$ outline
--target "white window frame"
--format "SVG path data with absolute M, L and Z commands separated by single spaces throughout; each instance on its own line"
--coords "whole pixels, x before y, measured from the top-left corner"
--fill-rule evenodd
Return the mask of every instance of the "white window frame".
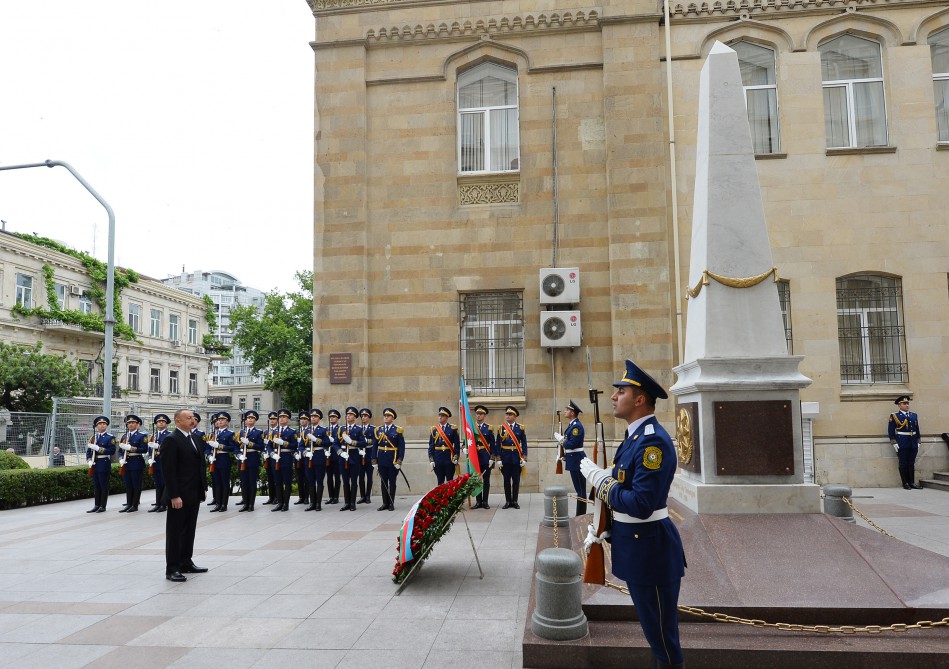
M 180 316 L 177 314 L 169 314 L 169 340 L 174 341 L 179 341 L 179 326 Z
M 898 278 L 872 274 L 839 277 L 837 288 L 838 339 L 841 350 L 841 381 L 842 385 L 879 384 L 905 384 L 908 380 L 904 318 L 902 312 L 902 285 Z M 863 302 L 884 301 L 888 297 L 892 297 L 895 304 L 855 305 L 853 298 L 842 308 L 840 280 L 857 279 L 879 280 L 879 285 L 846 290 L 866 290 L 869 296 Z M 844 326 L 844 332 L 859 330 L 860 363 L 863 368 L 859 375 L 853 373 L 845 374 L 844 350 L 848 341 L 853 342 L 859 338 L 852 336 L 843 337 L 841 330 L 841 319 L 852 321 Z M 896 353 L 893 359 L 874 360 L 873 345 Z M 871 315 L 888 313 L 893 324 L 881 325 Z M 895 329 L 893 335 L 886 332 L 874 334 L 874 330 Z M 883 367 L 878 373 L 874 366 Z M 891 295 L 887 295 L 885 291 L 890 291 Z
M 845 148 L 868 148 L 872 146 L 889 146 L 886 89 L 883 74 L 882 46 L 879 42 L 855 35 L 845 34 L 821 44 L 818 48 L 823 60 L 823 53 L 822 49 L 838 40 L 848 36 L 877 46 L 880 60 L 881 76 L 855 79 L 846 79 L 824 80 L 822 86 L 824 93 L 824 108 L 825 128 L 829 112 L 827 108 L 826 92 L 831 89 L 838 88 L 844 88 L 847 109 L 848 143 L 843 145 L 830 146 L 831 136 L 826 135 L 826 149 Z M 883 144 L 862 145 L 858 144 L 857 131 L 856 104 L 854 90 L 856 85 L 879 83 L 882 90 L 882 120 L 884 135 Z
M 92 313 L 93 307 L 93 302 L 92 298 L 89 294 L 84 291 L 79 299 L 79 311 L 84 314 Z
M 197 319 L 189 319 L 188 324 L 188 343 L 191 345 L 197 345 L 198 341 L 197 339 L 198 327 L 198 323 Z
M 54 290 L 58 304 L 58 308 L 62 311 L 66 311 L 67 297 L 67 285 L 60 283 L 54 283 Z M 53 305 L 49 306 L 53 308 Z
M 136 364 L 129 364 L 127 368 L 127 384 L 128 390 L 137 391 L 139 390 L 140 366 Z
M 180 394 L 179 389 L 179 370 L 169 370 L 169 394 L 176 395 Z
M 128 324 L 134 332 L 141 333 L 141 310 L 142 308 L 140 304 L 130 303 L 129 305 L 128 320 Z
M 160 368 L 150 367 L 150 376 L 149 391 L 152 393 L 161 393 L 161 372 Z
M 523 295 L 517 292 L 502 293 L 488 292 L 464 294 L 460 296 L 460 306 L 463 311 L 463 324 L 460 335 L 462 367 L 466 370 L 466 381 L 470 386 L 472 395 L 495 396 L 524 396 L 526 386 L 526 374 Z M 505 318 L 500 314 L 506 310 L 497 305 L 502 300 L 517 300 L 520 318 Z M 513 356 L 513 363 L 504 363 L 499 359 L 504 356 Z M 506 365 L 508 376 L 500 377 Z
M 28 309 L 32 308 L 33 304 L 32 298 L 33 286 L 33 277 L 23 273 L 16 273 L 15 303 L 23 308 Z
M 927 42 L 930 46 L 933 71 L 933 81 L 936 119 L 937 123 L 937 144 L 949 144 L 949 71 L 936 72 L 936 56 L 934 46 L 949 48 L 949 28 L 945 28 L 931 35 Z M 939 87 L 943 89 L 940 97 Z M 942 107 L 939 106 L 941 97 Z M 949 61 L 945 67 L 949 68 Z
M 198 376 L 197 372 L 189 372 L 189 395 L 196 396 L 198 395 Z
M 161 310 L 152 308 L 150 311 L 150 336 L 157 338 L 161 338 L 162 334 L 162 314 Z
M 485 62 L 459 74 L 456 89 L 456 103 L 458 111 L 457 122 L 457 165 L 459 174 L 516 173 L 520 170 L 519 98 L 518 74 L 516 69 L 493 62 Z M 489 76 L 513 83 L 515 90 L 515 104 L 499 105 L 462 108 L 461 91 L 463 87 Z M 492 130 L 491 125 L 492 112 L 510 109 L 515 110 L 515 128 L 516 132 L 513 161 L 517 167 L 508 166 L 502 169 L 491 165 Z M 483 122 L 483 143 L 481 160 L 486 169 L 464 169 L 463 154 L 462 130 L 464 126 L 463 117 L 481 115 Z
M 745 85 L 743 80 L 743 87 L 745 95 L 745 102 L 749 123 L 752 133 L 752 141 L 755 154 L 762 155 L 780 153 L 781 149 L 780 120 L 780 106 L 777 87 L 777 61 L 775 49 L 746 40 L 739 40 L 730 44 L 731 48 L 735 49 L 738 53 L 739 62 L 742 61 L 739 45 L 745 45 L 770 52 L 772 60 L 772 69 L 774 77 L 774 83 L 770 84 Z M 774 91 L 774 103 L 773 116 L 769 105 L 769 120 L 772 131 L 770 139 L 770 147 L 760 147 L 755 144 L 755 136 L 749 104 L 749 95 L 754 91 Z

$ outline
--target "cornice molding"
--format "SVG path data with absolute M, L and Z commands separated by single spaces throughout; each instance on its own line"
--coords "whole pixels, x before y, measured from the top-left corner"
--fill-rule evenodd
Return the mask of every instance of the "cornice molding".
M 599 29 L 599 15 L 594 9 L 588 12 L 580 11 L 575 12 L 530 14 L 520 16 L 483 19 L 435 23 L 386 27 L 369 30 L 366 35 L 367 42 L 430 40 L 485 35 L 494 36 L 509 33 L 518 33 L 551 30 L 560 31 L 595 30 Z
M 719 16 L 746 18 L 751 15 L 799 13 L 815 10 L 833 10 L 853 13 L 860 9 L 877 8 L 943 6 L 942 0 L 715 0 L 711 2 L 682 2 L 674 4 L 671 9 L 673 20 L 703 18 Z

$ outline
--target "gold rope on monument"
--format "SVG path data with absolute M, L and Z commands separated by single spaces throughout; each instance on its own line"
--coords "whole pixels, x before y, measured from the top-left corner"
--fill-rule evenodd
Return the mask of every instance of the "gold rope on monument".
M 707 269 L 703 271 L 701 278 L 694 288 L 686 290 L 690 298 L 696 298 L 700 293 L 703 286 L 709 285 L 710 278 L 726 286 L 734 288 L 746 288 L 754 286 L 762 282 L 770 275 L 774 274 L 774 283 L 779 281 L 776 267 L 772 267 L 771 269 L 757 276 L 740 278 L 731 278 L 722 276 L 714 273 Z

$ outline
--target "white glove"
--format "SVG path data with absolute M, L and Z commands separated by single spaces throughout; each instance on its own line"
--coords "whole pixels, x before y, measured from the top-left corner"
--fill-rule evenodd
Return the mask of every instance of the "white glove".
M 92 467 L 94 463 L 94 460 L 90 459 L 88 460 L 87 461 L 87 465 L 88 467 Z
M 213 463 L 214 459 L 213 456 L 209 455 L 207 457 L 209 464 L 212 463 Z
M 307 458 L 312 458 L 313 454 L 313 452 L 309 450 L 305 451 L 304 450 L 303 456 Z
M 128 443 L 120 443 L 119 446 L 121 450 L 128 451 L 132 448 L 131 447 Z
M 452 460 L 452 464 L 458 464 L 458 459 L 457 457 L 453 457 Z
M 522 459 L 521 459 L 519 463 L 521 468 L 524 468 L 526 465 L 526 460 Z
M 211 440 L 207 442 L 207 445 L 214 449 L 219 449 L 220 447 L 220 443 L 215 440 Z
M 554 432 L 553 436 L 555 440 L 559 442 L 563 440 L 564 438 L 562 434 L 558 432 Z
M 489 469 L 494 468 L 496 464 L 496 461 L 494 460 L 490 460 L 488 466 Z
M 277 451 L 273 451 L 268 454 L 268 457 L 274 460 L 278 460 L 279 458 L 276 452 Z
M 155 460 L 153 458 L 149 458 L 147 462 L 148 465 L 150 466 L 154 465 Z
M 358 452 L 361 457 L 363 457 L 367 454 L 366 453 L 365 449 L 358 449 Z
M 249 446 L 251 444 L 250 440 L 246 437 L 242 437 L 240 440 L 241 444 L 245 446 Z
M 312 433 L 307 435 L 306 436 L 306 440 L 311 442 L 315 440 L 315 438 L 313 434 Z
M 329 442 L 330 444 L 334 444 L 336 443 L 335 439 L 331 436 L 329 438 Z
M 349 445 L 353 444 L 353 440 L 352 439 L 349 435 L 348 433 L 342 433 L 342 438 L 345 443 Z
M 331 451 L 329 448 L 325 448 L 324 451 L 325 456 L 327 459 L 331 457 Z
M 301 460 L 301 456 L 300 452 L 295 452 L 294 455 L 294 459 L 298 461 Z
M 396 470 L 400 470 L 401 468 L 401 464 L 396 462 L 394 466 Z
M 580 464 L 580 470 L 582 474 L 594 489 L 598 488 L 600 483 L 610 475 L 605 469 L 598 467 L 591 459 L 584 457 Z
M 375 462 L 371 462 L 370 465 L 370 467 L 374 469 L 377 467 L 377 463 Z
M 104 450 L 103 447 L 97 445 L 92 447 L 92 450 L 98 453 L 100 453 Z
M 121 458 L 119 461 L 120 466 L 125 466 L 126 463 L 126 459 L 125 458 Z
M 433 472 L 435 468 L 435 464 L 434 462 L 430 462 L 430 468 Z
M 591 548 L 594 543 L 600 543 L 611 535 L 610 531 L 605 531 L 598 536 L 593 525 L 589 523 L 588 527 L 588 531 L 583 544 L 585 554 L 589 554 Z
M 242 454 L 240 455 L 238 455 L 238 459 L 240 462 L 244 462 L 246 460 L 246 456 Z
M 348 451 L 342 450 L 340 451 L 339 452 L 339 456 L 345 460 L 349 460 L 349 456 Z
M 566 463 L 566 459 L 565 457 L 561 457 L 559 458 L 558 458 L 560 462 L 565 463 Z
M 277 437 L 277 438 L 273 439 L 273 443 L 279 446 L 284 446 L 287 442 L 281 438 Z

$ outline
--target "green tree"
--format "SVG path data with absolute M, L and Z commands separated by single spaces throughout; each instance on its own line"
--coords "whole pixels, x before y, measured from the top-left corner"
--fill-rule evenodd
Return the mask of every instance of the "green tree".
M 252 306 L 239 305 L 231 309 L 230 320 L 234 333 L 232 343 L 241 351 L 249 362 L 253 373 L 263 375 L 265 388 L 281 393 L 290 409 L 308 409 L 312 399 L 313 275 L 311 271 L 296 272 L 295 277 L 302 290 L 282 295 L 275 291 L 267 294 L 264 309 L 260 313 Z
M 80 394 L 84 387 L 82 380 L 84 373 L 77 363 L 70 362 L 65 356 L 42 354 L 42 343 L 38 342 L 33 346 L 0 342 L 0 406 L 12 411 L 49 412 L 52 408 L 52 396 L 74 396 Z

